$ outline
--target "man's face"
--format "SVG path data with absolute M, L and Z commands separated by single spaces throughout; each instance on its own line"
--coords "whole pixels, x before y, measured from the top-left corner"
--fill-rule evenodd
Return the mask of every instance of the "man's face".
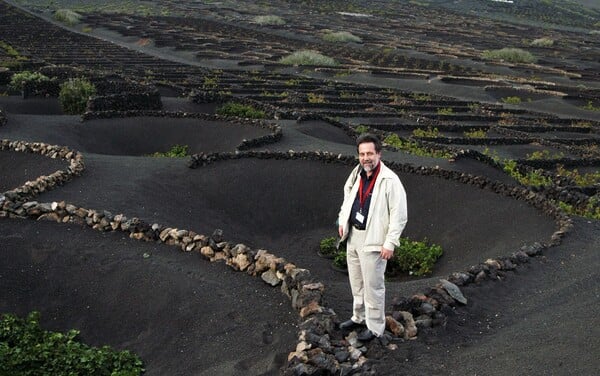
M 379 162 L 381 157 L 381 153 L 376 152 L 375 145 L 371 141 L 366 143 L 361 143 L 358 147 L 358 151 L 359 161 L 364 170 L 368 173 L 371 173 L 377 166 Z

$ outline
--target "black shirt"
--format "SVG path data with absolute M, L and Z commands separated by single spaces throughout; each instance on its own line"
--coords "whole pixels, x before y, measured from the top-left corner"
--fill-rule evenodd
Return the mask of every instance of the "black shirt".
M 359 192 L 357 192 L 352 208 L 350 215 L 350 224 L 355 228 L 361 230 L 365 230 L 369 211 L 372 191 L 366 196 L 363 207 L 361 209 L 360 205 Z M 368 178 L 364 169 L 360 172 L 360 177 L 363 181 L 362 187 L 363 189 L 363 196 L 365 195 L 372 180 L 378 175 L 374 172 Z M 356 213 L 359 212 L 365 217 L 362 223 L 356 218 Z M 379 163 L 376 169 L 381 168 Z

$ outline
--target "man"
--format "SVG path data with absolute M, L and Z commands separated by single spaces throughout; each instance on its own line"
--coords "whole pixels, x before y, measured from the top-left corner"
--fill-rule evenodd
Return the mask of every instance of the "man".
M 362 134 L 357 140 L 359 164 L 351 173 L 344 186 L 344 200 L 338 216 L 339 234 L 342 241 L 347 240 L 347 259 L 349 279 L 353 297 L 353 315 L 350 319 L 341 323 L 340 328 L 346 330 L 366 324 L 366 328 L 358 336 L 359 341 L 369 341 L 376 337 L 380 337 L 385 332 L 385 293 L 384 274 L 387 262 L 393 256 L 395 247 L 399 245 L 400 236 L 407 222 L 407 207 L 405 190 L 398 176 L 381 162 L 382 143 L 377 136 L 370 134 Z

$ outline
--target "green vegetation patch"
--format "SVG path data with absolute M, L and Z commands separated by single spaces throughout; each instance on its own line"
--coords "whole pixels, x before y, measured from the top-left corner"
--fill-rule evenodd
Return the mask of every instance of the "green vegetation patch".
M 181 158 L 189 155 L 188 149 L 188 145 L 181 145 L 175 144 L 171 149 L 166 152 L 157 152 L 150 155 L 150 156 L 155 157 Z
M 279 16 L 275 15 L 260 15 L 253 18 L 251 22 L 261 25 L 282 25 L 287 24 L 285 20 Z
M 440 115 L 452 115 L 454 112 L 453 108 L 449 107 L 445 108 L 438 108 L 436 111 L 437 114 Z
M 526 155 L 526 159 L 529 160 L 542 160 L 555 159 L 559 159 L 564 158 L 564 153 L 561 152 L 552 154 L 549 150 L 543 150 L 541 151 L 535 151 Z
M 67 81 L 60 85 L 59 100 L 61 106 L 64 112 L 68 114 L 81 114 L 85 112 L 88 99 L 96 94 L 96 88 L 91 82 L 84 78 L 74 78 Z
M 442 256 L 443 252 L 442 247 L 438 245 L 429 243 L 426 238 L 422 241 L 414 241 L 402 236 L 400 240 L 400 245 L 394 249 L 394 257 L 388 260 L 386 272 L 387 276 L 396 276 L 401 274 L 405 274 L 417 276 L 424 276 L 432 273 L 436 261 Z M 332 264 L 336 267 L 342 269 L 347 269 L 346 250 L 345 244 L 340 244 L 339 248 L 337 247 L 338 239 L 335 237 L 329 237 L 322 240 L 320 244 L 320 254 L 325 257 L 333 258 Z
M 437 158 L 451 158 L 452 154 L 444 150 L 436 150 L 428 148 L 421 146 L 418 142 L 414 141 L 409 141 L 401 139 L 397 134 L 390 134 L 384 139 L 384 143 L 385 143 L 391 146 L 418 156 L 425 156 Z
M 363 39 L 349 32 L 343 31 L 338 32 L 329 32 L 325 33 L 322 37 L 324 41 L 331 42 L 343 42 L 341 43 L 350 42 L 361 43 Z
M 587 102 L 586 105 L 580 107 L 583 109 L 589 111 L 600 111 L 600 106 L 595 106 L 593 102 L 591 100 Z
M 9 85 L 8 85 L 10 89 L 15 90 L 24 90 L 25 84 L 30 82 L 39 83 L 46 82 L 50 81 L 50 78 L 46 76 L 39 72 L 22 71 L 22 72 L 16 73 L 12 75 Z
M 69 9 L 58 9 L 54 14 L 54 19 L 59 22 L 69 26 L 73 26 L 79 23 L 82 17 L 79 13 Z
M 432 273 L 436 261 L 442 256 L 443 252 L 442 247 L 438 245 L 428 243 L 427 238 L 423 241 L 413 241 L 408 238 L 402 237 L 400 240 L 400 244 L 394 251 L 394 258 L 388 261 L 388 266 L 392 271 L 396 270 L 411 275 L 420 276 L 424 276 Z
M 557 202 L 558 206 L 566 213 L 570 215 L 575 215 L 590 219 L 600 220 L 600 207 L 598 204 L 598 196 L 592 196 L 588 201 L 585 207 L 579 208 L 565 202 L 561 201 Z
M 503 103 L 510 104 L 515 104 L 513 105 L 519 104 L 522 102 L 521 98 L 517 96 L 508 96 L 510 97 L 505 97 L 501 99 Z
M 245 118 L 263 119 L 266 118 L 266 114 L 264 111 L 257 109 L 250 105 L 243 104 L 235 102 L 228 102 L 217 108 L 216 113 L 220 115 L 229 116 L 233 116 Z
M 480 139 L 485 138 L 487 137 L 487 133 L 485 130 L 479 129 L 481 130 L 476 130 L 462 132 L 466 138 Z
M 589 173 L 579 173 L 578 169 L 571 170 L 567 170 L 564 166 L 559 164 L 556 169 L 559 176 L 567 177 L 571 179 L 576 185 L 584 187 L 588 186 L 592 186 L 596 184 L 600 184 L 600 171 L 597 171 Z
M 516 48 L 504 48 L 497 50 L 487 50 L 482 53 L 482 58 L 487 60 L 500 61 L 506 61 L 512 63 L 532 63 L 536 62 L 536 58 L 529 52 L 522 49 Z
M 311 50 L 300 50 L 280 59 L 280 64 L 291 65 L 304 65 L 327 66 L 337 66 L 338 64 L 333 58 L 323 55 L 317 51 Z
M 538 38 L 533 40 L 530 44 L 531 46 L 536 47 L 550 47 L 554 45 L 554 41 L 553 39 L 542 37 L 544 38 Z
M 412 131 L 412 135 L 416 137 L 429 137 L 431 138 L 440 136 L 440 132 L 439 132 L 438 128 L 434 128 L 428 127 L 427 129 L 423 129 L 417 128 Z
M 23 319 L 14 315 L 6 314 L 2 315 L 0 322 L 0 375 L 39 376 L 72 375 L 123 376 L 141 375 L 144 371 L 142 362 L 136 355 L 126 351 L 117 352 L 106 345 L 100 348 L 91 347 L 80 342 L 76 338 L 80 332 L 76 330 L 69 330 L 66 334 L 42 330 L 39 324 L 40 316 L 39 312 L 33 312 Z

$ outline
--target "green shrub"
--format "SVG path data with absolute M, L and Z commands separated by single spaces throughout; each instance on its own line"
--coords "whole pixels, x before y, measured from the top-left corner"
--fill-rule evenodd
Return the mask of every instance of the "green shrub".
M 12 75 L 9 85 L 8 85 L 10 89 L 15 90 L 22 90 L 27 82 L 34 82 L 39 83 L 43 82 L 50 81 L 50 78 L 38 72 L 23 71 L 23 72 L 16 73 Z
M 413 241 L 408 238 L 402 237 L 400 240 L 400 244 L 394 251 L 394 258 L 388 261 L 388 267 L 391 271 L 397 271 L 411 275 L 422 276 L 430 274 L 436 261 L 442 256 L 443 252 L 441 246 L 427 243 L 427 238 L 423 241 Z
M 453 108 L 449 107 L 447 108 L 438 108 L 436 111 L 437 114 L 440 115 L 452 115 L 454 112 Z
M 536 170 L 530 170 L 524 174 L 519 170 L 517 162 L 513 160 L 504 160 L 502 163 L 504 171 L 516 180 L 521 184 L 527 186 L 548 186 L 552 185 L 552 179 L 544 175 L 544 171 L 540 169 Z
M 94 85 L 85 78 L 74 78 L 67 81 L 60 85 L 59 101 L 64 112 L 68 114 L 82 114 L 86 109 L 87 102 L 91 96 L 96 95 L 96 89 Z
M 422 93 L 413 93 L 412 92 L 411 97 L 417 101 L 429 101 L 432 99 L 431 95 Z
M 585 106 L 580 107 L 585 110 L 592 111 L 600 111 L 600 106 L 594 106 L 594 104 L 590 99 Z
M 551 154 L 549 150 L 543 150 L 541 151 L 535 151 L 531 153 L 526 155 L 526 159 L 529 160 L 536 160 L 555 159 L 560 159 L 564 157 L 564 153 L 560 152 L 559 153 Z
M 177 144 L 172 147 L 169 151 L 165 152 L 157 152 L 150 155 L 150 156 L 155 157 L 159 157 L 180 158 L 185 157 L 189 155 L 188 152 L 188 145 L 179 145 Z
M 433 128 L 429 127 L 426 129 L 421 129 L 417 128 L 412 131 L 412 135 L 416 137 L 439 137 L 440 133 L 438 129 L 439 128 Z
M 58 9 L 54 14 L 54 19 L 59 22 L 60 22 L 69 26 L 73 26 L 78 23 L 80 22 L 82 16 L 76 12 L 73 11 L 69 9 Z
M 437 150 L 429 148 L 422 147 L 418 142 L 414 141 L 407 141 L 402 139 L 396 134 L 390 134 L 382 141 L 386 144 L 396 148 L 410 153 L 419 156 L 427 156 L 437 158 L 451 158 L 452 154 L 444 150 Z
M 558 205 L 563 211 L 569 215 L 576 215 L 581 216 L 585 218 L 591 219 L 600 220 L 600 206 L 598 206 L 597 199 L 593 198 L 596 196 L 593 196 L 588 202 L 586 206 L 582 208 L 577 208 L 572 205 L 562 201 L 558 201 Z
M 545 38 L 541 38 L 535 39 L 530 43 L 531 46 L 538 47 L 549 47 L 553 46 L 554 42 L 554 40 L 547 38 L 543 37 Z
M 127 351 L 118 352 L 107 346 L 96 348 L 80 343 L 76 338 L 80 332 L 76 330 L 69 330 L 66 334 L 42 330 L 39 325 L 40 313 L 32 312 L 24 319 L 8 314 L 2 315 L 0 322 L 0 375 L 39 376 L 69 375 L 128 376 L 141 375 L 144 370 L 142 362 L 137 356 Z
M 327 102 L 325 98 L 324 94 L 322 94 L 308 93 L 307 98 L 308 102 L 311 103 L 325 103 Z
M 564 166 L 559 164 L 556 169 L 557 171 L 557 175 L 567 177 L 573 180 L 576 185 L 584 187 L 588 186 L 592 186 L 596 184 L 600 184 L 600 171 L 585 173 L 581 174 L 577 169 L 571 170 L 567 170 Z
M 338 252 L 337 245 L 338 239 L 335 237 L 329 237 L 321 240 L 320 245 L 320 254 L 326 257 L 331 257 L 335 256 Z
M 276 15 L 261 15 L 253 18 L 253 22 L 260 25 L 282 25 L 286 24 L 286 21 L 280 17 Z
M 345 249 L 343 249 L 336 253 L 334 258 L 333 261 L 333 265 L 341 269 L 347 269 L 347 253 Z
M 337 66 L 338 64 L 333 58 L 323 55 L 316 51 L 312 50 L 300 50 L 280 59 L 280 64 L 291 65 L 305 65 L 328 66 Z
M 505 61 L 513 63 L 533 63 L 537 60 L 530 52 L 517 48 L 505 48 L 497 50 L 487 50 L 482 53 L 482 58 L 487 60 L 500 61 Z
M 359 37 L 349 32 L 343 31 L 339 32 L 330 32 L 326 33 L 322 36 L 323 40 L 327 41 L 328 42 L 350 42 L 361 43 L 362 39 Z
M 369 132 L 369 127 L 365 125 L 359 125 L 355 127 L 355 131 L 360 134 L 366 133 Z
M 256 109 L 250 105 L 247 105 L 235 102 L 228 102 L 216 109 L 217 114 L 227 116 L 235 116 L 245 118 L 263 119 L 267 117 L 264 111 Z
M 512 104 L 520 104 L 522 101 L 520 97 L 516 96 L 508 96 L 510 97 L 505 97 L 501 99 L 503 103 Z
M 463 133 L 466 138 L 486 138 L 487 136 L 487 132 L 484 130 L 481 129 L 479 130 L 466 131 Z

